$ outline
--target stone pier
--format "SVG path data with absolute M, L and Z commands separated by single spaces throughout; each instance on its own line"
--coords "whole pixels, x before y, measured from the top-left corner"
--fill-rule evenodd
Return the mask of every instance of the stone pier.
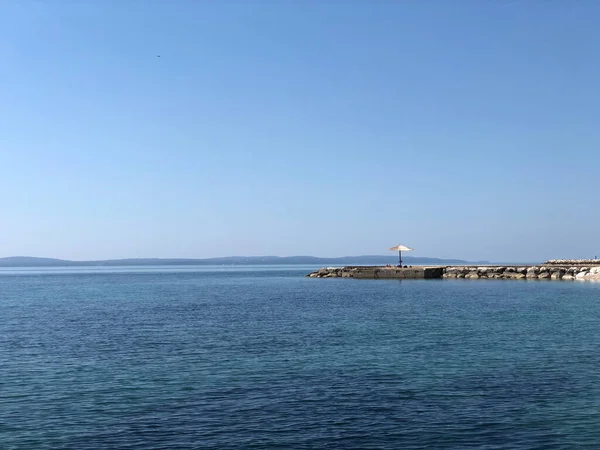
M 344 278 L 367 279 L 438 279 L 443 277 L 444 271 L 444 267 L 412 267 L 408 268 L 377 266 L 349 266 L 341 268 L 324 268 L 307 275 L 307 277 L 316 278 Z

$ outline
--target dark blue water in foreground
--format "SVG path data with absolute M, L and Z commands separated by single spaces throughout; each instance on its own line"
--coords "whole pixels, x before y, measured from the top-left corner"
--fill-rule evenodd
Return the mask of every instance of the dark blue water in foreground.
M 130 269 L 87 271 L 0 271 L 0 449 L 90 448 L 344 448 L 527 449 L 600 448 L 600 283 L 474 280 L 381 281 L 302 278 L 307 269 L 247 268 L 223 270 L 211 268 Z

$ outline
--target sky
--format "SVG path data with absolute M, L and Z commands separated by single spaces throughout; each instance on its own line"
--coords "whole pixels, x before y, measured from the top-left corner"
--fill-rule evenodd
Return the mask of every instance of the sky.
M 325 0 L 291 1 L 101 0 L 2 0 L 0 10 L 0 256 L 24 255 L 79 259 L 139 257 L 206 257 L 240 255 L 295 255 L 336 256 L 387 253 L 387 248 L 400 243 L 415 248 L 413 255 L 499 261 L 535 261 L 553 258 L 588 258 L 600 253 L 598 192 L 600 188 L 600 2 L 593 0 L 429 0 L 415 1 Z

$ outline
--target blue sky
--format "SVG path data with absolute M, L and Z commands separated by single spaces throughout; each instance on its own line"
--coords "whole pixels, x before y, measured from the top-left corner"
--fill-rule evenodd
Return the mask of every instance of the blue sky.
M 415 255 L 475 259 L 532 261 L 554 257 L 589 257 L 600 253 L 600 209 L 595 201 L 600 188 L 600 84 L 600 3 L 595 1 L 522 0 L 406 1 L 286 1 L 102 0 L 7 0 L 0 5 L 0 256 L 29 255 L 79 259 L 133 257 L 203 257 L 233 255 L 319 255 L 381 254 L 397 242 L 416 248 Z

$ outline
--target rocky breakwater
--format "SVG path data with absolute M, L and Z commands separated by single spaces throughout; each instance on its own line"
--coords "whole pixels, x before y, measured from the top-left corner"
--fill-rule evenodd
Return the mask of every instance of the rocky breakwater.
M 565 260 L 548 260 L 541 264 L 544 266 L 592 266 L 592 267 L 596 266 L 600 266 L 600 260 L 596 259 L 569 259 Z
M 358 270 L 355 268 L 350 268 L 328 267 L 326 268 L 322 268 L 314 272 L 308 274 L 306 277 L 315 278 L 327 278 L 350 277 Z
M 537 279 L 562 280 L 568 281 L 575 280 L 596 280 L 600 281 L 600 266 L 591 267 L 582 265 L 576 266 L 571 265 L 545 264 L 537 266 L 498 266 L 480 267 L 464 266 L 446 267 L 443 277 L 448 278 L 483 279 L 528 279 L 533 280 Z

